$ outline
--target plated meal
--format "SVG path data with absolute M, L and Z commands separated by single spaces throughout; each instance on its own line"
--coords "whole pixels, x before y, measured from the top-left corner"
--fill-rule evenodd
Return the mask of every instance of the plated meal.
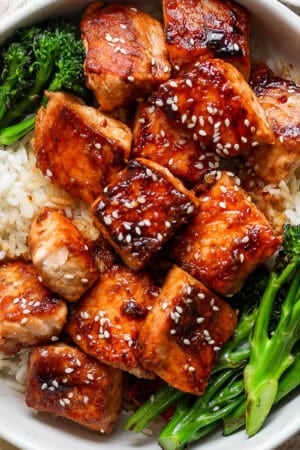
M 74 17 L 52 18 L 16 29 L 2 45 L 0 67 L 0 364 L 3 391 L 9 398 L 12 387 L 20 392 L 18 400 L 27 415 L 44 429 L 43 421 L 54 416 L 62 418 L 86 447 L 116 445 L 129 449 L 137 431 L 154 436 L 142 446 L 178 450 L 209 436 L 214 448 L 227 448 L 226 439 L 238 440 L 241 434 L 258 440 L 281 407 L 283 398 L 295 401 L 300 380 L 300 273 L 299 163 L 300 159 L 300 89 L 289 61 L 280 62 L 261 56 L 252 32 L 252 15 L 247 8 L 230 0 L 164 0 L 144 9 L 142 4 L 95 2 L 88 4 Z M 66 438 L 56 429 L 48 435 L 61 447 Z M 16 445 L 25 443 L 9 437 Z M 218 430 L 230 438 L 218 437 Z M 40 448 L 37 442 L 27 448 Z

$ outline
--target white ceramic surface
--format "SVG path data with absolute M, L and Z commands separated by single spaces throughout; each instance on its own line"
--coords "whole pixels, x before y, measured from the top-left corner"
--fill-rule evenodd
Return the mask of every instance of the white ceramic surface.
M 68 448 L 75 450 L 132 450 L 140 448 L 147 450 L 154 450 L 158 448 L 154 437 L 148 437 L 142 434 L 138 435 L 121 430 L 126 417 L 122 419 L 117 430 L 111 436 L 102 437 L 64 420 L 53 418 L 47 415 L 37 414 L 26 407 L 24 403 L 23 395 L 11 389 L 5 380 L 0 379 L 0 436 L 24 450 L 48 450 Z M 274 63 L 274 67 L 278 70 L 283 67 L 283 61 L 290 67 L 292 76 L 299 79 L 300 69 L 299 51 L 300 37 L 300 21 L 298 17 L 275 0 L 240 0 L 252 12 L 258 41 L 263 57 Z M 220 432 L 212 435 L 193 447 L 205 450 L 271 450 L 300 429 L 300 396 L 291 396 L 290 401 L 282 404 L 272 413 L 263 429 L 254 437 L 248 440 L 242 431 L 228 438 L 222 437 Z M 0 40 L 4 40 L 18 26 L 40 20 L 48 16 L 60 14 L 80 8 L 89 0 L 31 0 L 22 10 L 14 12 L 4 18 L 0 15 Z M 6 7 L 10 12 L 14 10 L 11 0 L 0 0 L 0 9 Z M 137 1 L 137 5 L 146 4 L 148 10 L 153 8 L 154 1 Z

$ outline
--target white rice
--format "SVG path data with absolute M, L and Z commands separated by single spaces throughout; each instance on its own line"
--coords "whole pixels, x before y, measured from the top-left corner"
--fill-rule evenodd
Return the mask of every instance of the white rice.
M 6 257 L 14 258 L 22 257 L 29 258 L 28 249 L 26 242 L 30 224 L 44 206 L 48 206 L 63 209 L 68 217 L 72 219 L 76 225 L 85 236 L 91 239 L 96 239 L 99 233 L 94 226 L 88 206 L 81 201 L 75 200 L 69 195 L 49 182 L 35 165 L 36 160 L 30 144 L 31 135 L 9 148 L 0 148 L 0 260 Z

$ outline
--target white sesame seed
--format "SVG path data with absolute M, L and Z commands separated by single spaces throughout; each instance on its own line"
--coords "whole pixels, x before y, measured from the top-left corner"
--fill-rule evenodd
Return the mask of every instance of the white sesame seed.
M 80 281 L 85 284 L 89 282 L 90 281 L 86 278 L 81 278 L 81 280 Z
M 68 273 L 64 275 L 65 280 L 66 279 L 69 279 L 70 280 L 75 278 L 75 276 L 71 274 L 68 274 Z
M 186 345 L 191 345 L 191 341 L 189 339 L 185 338 L 184 340 L 183 338 L 183 343 Z
M 178 111 L 178 106 L 174 103 L 171 105 L 171 109 L 174 111 Z
M 196 370 L 195 367 L 191 366 L 189 366 L 188 369 L 189 372 L 194 372 Z
M 240 147 L 238 143 L 234 144 L 233 149 L 234 147 L 234 150 L 238 151 Z
M 65 407 L 65 403 L 63 399 L 59 399 L 59 404 L 63 407 Z
M 224 123 L 227 128 L 230 127 L 231 122 L 230 121 L 227 117 L 224 121 Z
M 226 186 L 221 185 L 220 188 L 220 189 L 222 193 L 226 193 L 227 191 L 227 190 Z
M 27 323 L 28 322 L 28 318 L 22 318 L 21 322 L 20 322 L 22 325 Z
M 199 135 L 203 137 L 207 136 L 207 134 L 205 130 L 200 129 L 198 132 Z
M 94 375 L 92 373 L 88 373 L 87 376 L 88 379 L 92 381 L 94 380 Z
M 242 252 L 239 256 L 240 262 L 243 263 L 245 259 L 244 253 L 243 255 Z
M 129 82 L 132 82 L 136 79 L 132 76 L 128 76 L 127 79 Z
M 68 374 L 72 373 L 74 370 L 73 368 L 69 367 L 68 366 L 65 370 L 65 373 Z
M 245 136 L 241 136 L 240 140 L 241 138 L 241 142 L 246 143 L 248 142 L 248 140 Z
M 245 119 L 244 121 L 244 125 L 247 127 L 251 126 L 250 125 L 250 123 L 248 119 Z
M 199 324 L 203 323 L 205 319 L 202 317 L 198 317 L 196 320 L 197 323 Z
M 110 217 L 106 216 L 105 215 L 104 219 L 103 219 L 105 224 L 108 225 L 108 226 L 112 224 L 112 221 Z
M 212 309 L 214 311 L 219 311 L 219 307 L 215 306 L 213 306 Z
M 176 334 L 176 330 L 175 329 L 171 329 L 170 331 L 170 335 L 175 335 Z
M 41 386 L 41 390 L 44 390 L 48 388 L 48 384 L 47 383 L 43 383 Z
M 108 330 L 105 330 L 104 333 L 104 337 L 105 339 L 109 339 L 110 338 L 110 334 Z
M 239 51 L 240 50 L 240 46 L 236 43 L 233 44 L 233 48 L 235 51 Z
M 219 351 L 221 348 L 218 346 L 214 346 L 213 349 L 215 351 Z
M 198 298 L 201 299 L 205 299 L 205 294 L 201 292 L 197 294 Z
M 191 79 L 187 78 L 185 81 L 186 85 L 191 88 L 193 87 L 193 83 L 192 83 Z
M 172 80 L 171 79 L 169 83 L 171 87 L 176 88 L 178 87 L 178 85 L 176 81 Z
M 225 209 L 226 209 L 227 205 L 226 206 L 226 202 L 219 202 L 219 204 L 220 208 Z
M 52 342 L 56 342 L 60 339 L 56 336 L 52 336 L 51 339 Z
M 78 334 L 76 336 L 76 340 L 81 341 L 82 337 Z

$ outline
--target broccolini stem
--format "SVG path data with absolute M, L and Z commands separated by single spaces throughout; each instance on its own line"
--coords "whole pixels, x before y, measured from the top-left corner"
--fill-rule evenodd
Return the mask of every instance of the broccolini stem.
M 126 429 L 129 429 L 135 432 L 140 432 L 145 428 L 154 420 L 158 417 L 169 407 L 178 401 L 182 397 L 186 394 L 168 385 L 166 385 L 158 391 L 152 396 L 132 415 L 128 421 L 125 426 Z
M 294 357 L 291 353 L 293 347 L 299 338 L 299 334 L 300 302 L 296 296 L 298 292 L 300 283 L 300 271 L 294 271 L 298 264 L 298 258 L 294 257 L 279 276 L 274 272 L 271 273 L 269 282 L 259 308 L 256 322 L 253 334 L 250 340 L 250 345 L 251 349 L 249 362 L 245 369 L 244 375 L 247 397 L 246 420 L 246 430 L 248 435 L 251 436 L 257 432 L 263 424 L 276 398 L 278 387 L 278 381 L 283 373 L 294 362 Z M 282 316 L 275 330 L 273 335 L 269 338 L 269 325 L 270 317 L 274 301 L 284 283 L 288 281 L 290 276 L 294 273 L 289 290 L 282 305 Z
M 34 129 L 35 121 L 35 116 L 32 117 L 21 122 L 17 124 L 4 128 L 0 130 L 0 144 L 3 145 L 10 145 L 12 144 L 23 137 L 27 134 Z
M 286 371 L 282 376 L 279 381 L 278 391 L 274 403 L 275 404 L 277 403 L 285 397 L 300 385 L 300 358 L 299 354 L 294 362 Z M 224 423 L 223 431 L 225 436 L 229 435 L 235 432 L 244 427 L 246 420 L 245 416 L 246 408 L 246 402 L 244 401 L 230 416 L 225 418 Z

